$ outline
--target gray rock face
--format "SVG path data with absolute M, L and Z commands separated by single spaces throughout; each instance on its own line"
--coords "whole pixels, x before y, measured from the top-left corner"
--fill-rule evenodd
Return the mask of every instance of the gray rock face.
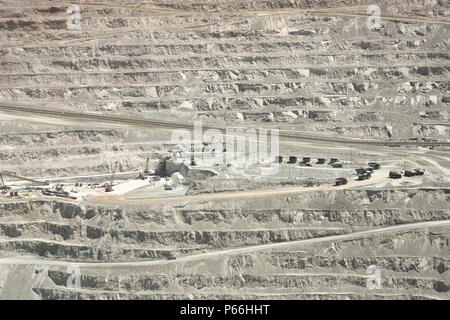
M 279 156 L 312 157 L 312 167 L 282 163 L 278 173 L 269 177 L 258 175 L 265 162 L 247 166 L 182 163 L 170 157 L 176 144 L 172 135 L 176 125 L 146 127 L 31 114 L 7 113 L 0 109 L 0 172 L 10 171 L 20 178 L 6 176 L 0 199 L 0 299 L 353 299 L 450 299 L 449 282 L 450 246 L 450 152 L 446 146 L 423 147 L 353 144 L 281 139 Z M 118 116 L 189 123 L 197 120 L 210 127 L 275 129 L 317 136 L 389 140 L 408 139 L 450 139 L 449 108 L 450 104 L 449 7 L 445 1 L 399 0 L 377 0 L 382 15 L 379 27 L 368 27 L 367 9 L 373 0 L 166 0 L 134 2 L 93 0 L 81 4 L 81 29 L 67 29 L 67 2 L 29 0 L 0 1 L 0 102 Z M 78 199 L 58 197 L 26 189 L 27 177 L 50 182 L 44 189 L 60 183 Z M 382 166 L 368 182 L 355 181 L 354 171 L 374 160 Z M 389 170 L 405 170 L 409 168 L 426 168 L 425 175 L 395 180 L 387 178 Z M 381 270 L 381 289 L 367 290 L 368 271 L 373 265 Z M 120 193 L 125 179 L 149 197 L 144 200 L 129 190 Z M 330 158 L 338 158 L 344 168 L 333 168 L 327 164 Z M 90 188 L 88 197 L 74 185 L 81 182 Z M 331 186 L 336 178 L 347 178 L 348 185 Z M 19 189 L 19 196 L 8 194 Z

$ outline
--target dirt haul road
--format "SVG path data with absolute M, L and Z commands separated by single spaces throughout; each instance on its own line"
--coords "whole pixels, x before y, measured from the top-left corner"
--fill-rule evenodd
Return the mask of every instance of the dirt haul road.
M 239 254 L 244 253 L 253 252 L 257 250 L 264 250 L 294 246 L 307 245 L 330 241 L 337 241 L 365 237 L 380 234 L 399 232 L 409 230 L 433 227 L 450 226 L 450 220 L 442 220 L 440 221 L 433 221 L 399 225 L 356 232 L 340 235 L 322 237 L 303 240 L 291 241 L 244 247 L 240 248 L 222 250 L 211 252 L 189 255 L 178 258 L 175 260 L 159 260 L 132 262 L 95 263 L 59 261 L 51 260 L 46 260 L 38 258 L 23 258 L 17 257 L 0 259 L 0 265 L 41 265 L 64 266 L 76 266 L 86 268 L 106 267 L 141 266 L 147 266 L 172 263 L 192 261 L 218 256 Z
M 208 3 L 206 8 L 202 8 L 194 10 L 186 8 L 167 7 L 167 6 L 162 7 L 151 3 L 132 5 L 117 4 L 110 2 L 102 3 L 84 2 L 84 3 L 69 1 L 61 1 L 58 5 L 77 5 L 83 7 L 114 8 L 117 9 L 127 9 L 157 13 L 178 14 L 228 14 L 250 15 L 285 14 L 291 14 L 300 13 L 313 15 L 341 16 L 367 18 L 372 16 L 371 14 L 346 10 L 355 8 L 356 9 L 360 6 L 350 6 L 316 9 L 302 9 L 293 7 L 284 9 L 276 8 L 268 10 L 266 9 L 237 9 L 229 10 L 216 6 L 212 3 Z M 380 15 L 380 19 L 395 21 L 415 22 L 441 24 L 448 25 L 450 21 L 439 19 L 432 19 L 402 16 L 390 16 Z

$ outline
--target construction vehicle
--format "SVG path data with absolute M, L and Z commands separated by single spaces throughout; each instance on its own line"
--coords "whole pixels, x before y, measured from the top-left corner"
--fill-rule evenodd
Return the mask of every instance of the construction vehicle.
M 115 177 L 115 173 L 118 166 L 118 162 L 116 161 L 111 167 L 111 180 L 109 184 L 106 184 L 105 191 L 106 192 L 112 192 L 113 190 L 113 185 Z
M 69 193 L 67 192 L 57 192 L 54 194 L 58 197 L 65 197 L 65 198 L 69 197 Z
M 371 173 L 369 172 L 365 172 L 363 173 L 359 175 L 358 174 L 358 179 L 356 179 L 360 181 L 364 180 L 367 180 L 371 178 Z
M 334 168 L 342 168 L 342 166 L 343 168 L 342 163 L 338 162 L 335 162 L 330 165 Z
M 311 163 L 307 162 L 301 162 L 300 161 L 299 166 L 304 167 L 312 167 Z
M 424 169 L 412 169 L 410 170 L 405 170 L 403 171 L 403 175 L 406 177 L 418 176 L 419 175 L 424 175 Z
M 375 162 L 372 162 L 368 163 L 368 166 L 373 169 L 375 170 L 380 169 L 380 164 Z
M 43 189 L 42 194 L 47 196 L 51 196 L 55 195 L 55 193 L 47 189 L 48 190 L 44 190 Z
M 319 164 L 325 164 L 326 160 L 325 158 L 318 158 L 316 163 Z
M 342 178 L 336 178 L 335 181 L 335 186 L 337 186 L 344 185 L 348 183 L 348 180 L 346 178 L 340 177 Z
M 329 162 L 329 166 L 330 165 L 334 163 L 340 161 L 336 158 L 331 158 Z
M 297 161 L 297 157 L 293 156 L 290 156 L 289 159 L 288 163 L 291 164 L 298 162 Z
M 404 170 L 403 175 L 406 177 L 410 177 L 415 176 L 418 174 L 415 171 L 411 170 Z
M 299 164 L 299 166 L 302 166 L 311 167 L 310 160 L 311 162 L 311 157 L 303 157 L 302 161 Z
M 371 167 L 364 167 L 364 170 L 367 172 L 373 173 L 373 172 L 375 169 Z
M 172 252 L 168 255 L 167 259 L 170 260 L 176 260 L 178 255 L 178 254 Z
M 402 174 L 400 172 L 394 171 L 390 171 L 389 174 L 389 178 L 394 179 L 400 179 L 402 178 Z

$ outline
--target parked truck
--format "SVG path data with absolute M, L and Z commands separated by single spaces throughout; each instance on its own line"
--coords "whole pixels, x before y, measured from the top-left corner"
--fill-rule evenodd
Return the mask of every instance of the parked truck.
M 336 178 L 335 181 L 335 186 L 337 186 L 344 185 L 348 183 L 348 180 L 346 178 L 342 177 L 340 178 Z
M 396 171 L 390 171 L 389 174 L 389 178 L 394 179 L 400 179 L 402 178 L 402 174 L 400 172 Z

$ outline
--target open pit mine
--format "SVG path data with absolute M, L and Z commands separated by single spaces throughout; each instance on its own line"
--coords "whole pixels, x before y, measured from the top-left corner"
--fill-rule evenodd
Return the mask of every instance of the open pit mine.
M 362 300 L 450 300 L 450 4 L 440 0 L 329 0 L 140 0 L 130 1 L 108 0 L 72 1 L 40 0 L 0 0 L 0 300 L 108 299 L 135 300 Z

